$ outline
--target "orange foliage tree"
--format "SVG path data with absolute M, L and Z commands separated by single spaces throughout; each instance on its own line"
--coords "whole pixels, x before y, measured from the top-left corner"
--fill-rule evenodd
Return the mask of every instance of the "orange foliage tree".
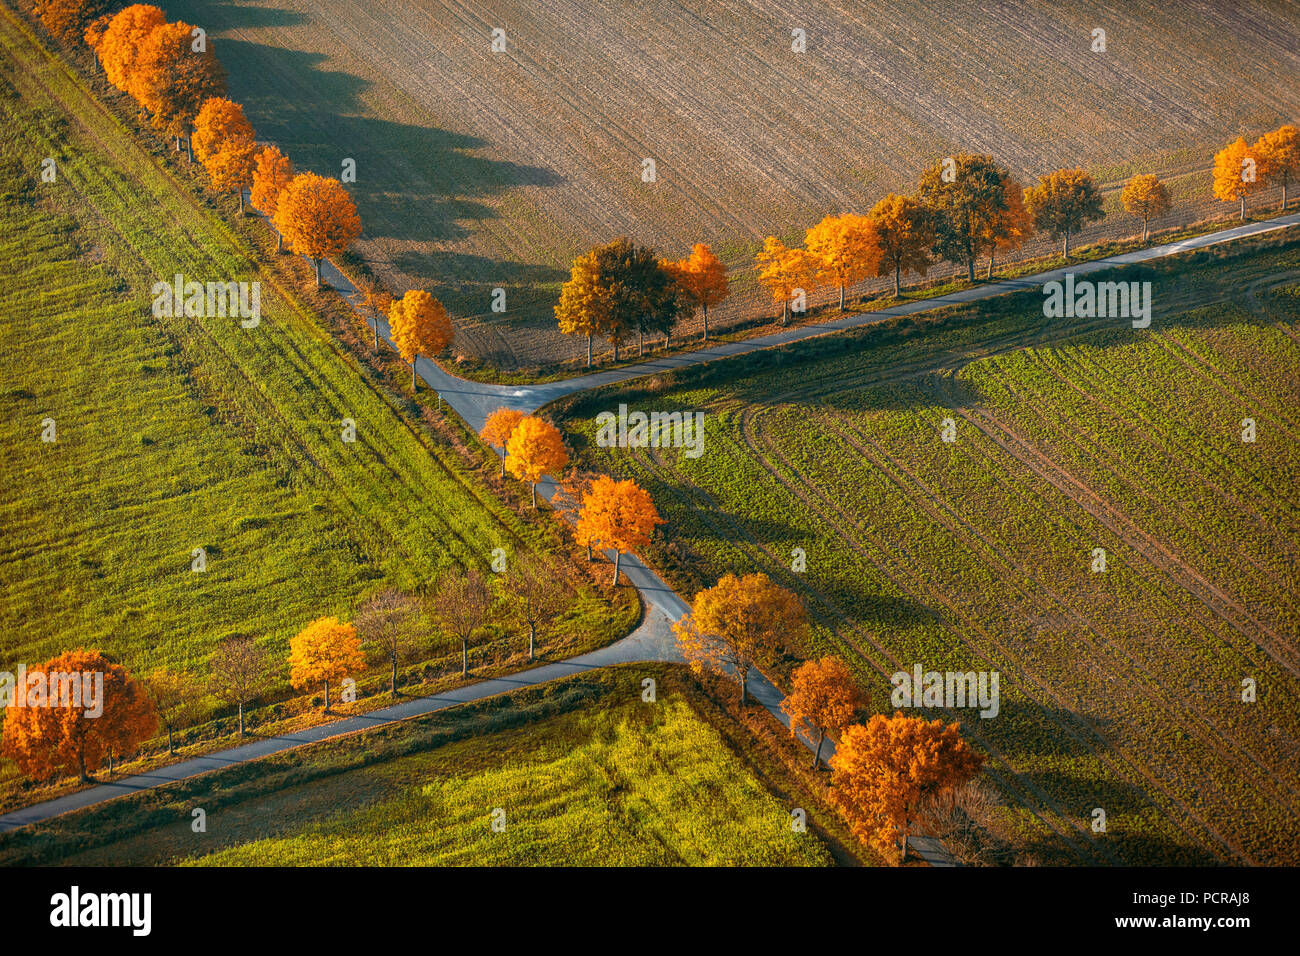
M 188 138 L 201 106 L 207 99 L 221 96 L 225 91 L 225 74 L 219 62 L 207 46 L 195 51 L 192 25 L 184 22 L 162 24 L 154 29 L 140 42 L 135 68 L 137 72 L 136 93 L 141 104 L 151 115 L 151 121 L 156 128 L 174 137 L 178 149 L 182 136 Z
M 693 305 L 703 311 L 703 340 L 708 341 L 708 307 L 722 301 L 728 296 L 728 280 L 726 267 L 713 253 L 707 244 L 696 243 L 689 257 L 677 261 L 665 263 L 665 267 L 677 282 L 681 290 Z
M 361 641 L 354 626 L 340 622 L 336 617 L 323 617 L 309 624 L 290 641 L 291 684 L 299 690 L 320 684 L 324 684 L 324 712 L 330 713 L 329 684 L 365 670 L 365 659 Z
M 293 178 L 280 194 L 274 224 L 296 253 L 307 256 L 314 261 L 317 287 L 321 281 L 320 260 L 344 252 L 361 234 L 361 224 L 354 202 L 338 181 L 305 172 Z
M 232 142 L 252 142 L 256 139 L 253 128 L 244 115 L 242 106 L 225 97 L 210 97 L 203 101 L 195 118 L 192 139 L 193 151 L 202 164 L 226 144 Z
M 109 0 L 42 0 L 36 4 L 35 10 L 48 32 L 66 42 L 73 42 L 82 38 L 85 30 L 95 20 L 108 12 L 115 4 Z
M 506 454 L 505 465 L 513 476 L 530 484 L 532 497 L 532 506 L 536 508 L 536 485 L 545 475 L 557 473 L 568 464 L 569 458 L 560 432 L 552 425 L 537 416 L 527 416 L 522 418 L 511 432 L 506 442 Z
M 665 523 L 660 517 L 649 494 L 632 479 L 618 481 L 603 475 L 592 480 L 582 495 L 577 522 L 577 534 L 579 542 L 615 550 L 613 586 L 618 584 L 621 554 L 649 544 L 655 526 Z
M 1171 207 L 1170 194 L 1164 185 L 1155 174 L 1136 174 L 1127 181 L 1121 193 L 1121 202 L 1126 212 L 1142 221 L 1142 241 L 1146 243 L 1149 233 L 1148 226 L 1150 219 L 1160 216 L 1168 212 Z
M 992 280 L 996 256 L 999 251 L 1013 251 L 1020 248 L 1024 241 L 1035 233 L 1034 218 L 1025 204 L 1025 191 L 1018 181 L 1005 172 L 1001 176 L 1004 200 L 1003 206 L 991 212 L 990 217 L 982 221 L 980 227 L 980 244 L 988 249 L 990 255 L 987 278 Z
M 828 216 L 806 232 L 805 248 L 818 264 L 819 277 L 839 287 L 839 310 L 844 312 L 846 287 L 868 277 L 877 271 L 881 256 L 876 226 L 868 217 L 850 213 L 837 216 Z
M 136 84 L 141 77 L 137 69 L 137 59 L 140 46 L 152 31 L 166 22 L 164 12 L 156 6 L 143 4 L 133 4 L 124 8 L 112 17 L 107 27 L 100 36 L 98 45 L 94 48 L 109 82 L 118 89 L 139 98 L 136 94 Z
M 1258 191 L 1264 185 L 1260 168 L 1260 159 L 1254 147 L 1247 144 L 1241 136 L 1216 154 L 1213 172 L 1213 193 L 1216 198 L 1225 202 L 1240 201 L 1240 219 L 1245 220 L 1245 203 L 1248 196 Z
M 821 749 L 828 731 L 840 733 L 850 724 L 861 701 L 861 695 L 849 669 L 840 658 L 829 655 L 815 661 L 808 661 L 794 671 L 792 692 L 782 701 L 782 709 L 790 719 L 791 735 L 796 736 L 801 731 L 815 736 L 817 741 L 812 767 L 819 766 Z
M 1079 231 L 1089 222 L 1100 220 L 1104 215 L 1101 193 L 1092 177 L 1083 169 L 1059 169 L 1039 178 L 1039 184 L 1025 193 L 1025 203 L 1033 217 L 1035 226 L 1050 233 L 1054 238 L 1063 238 L 1063 255 L 1068 261 L 1070 236 Z
M 273 221 L 280 195 L 295 175 L 291 160 L 275 145 L 269 145 L 256 152 L 253 165 L 250 194 L 250 203 Z M 281 251 L 283 238 L 277 229 L 277 252 Z
M 984 758 L 961 739 L 959 725 L 898 714 L 873 716 L 866 725 L 852 725 L 843 733 L 831 762 L 834 800 L 844 813 L 855 834 L 887 854 L 897 854 L 900 862 L 905 860 L 918 804 L 963 784 L 980 771 Z
M 746 704 L 748 670 L 759 660 L 771 654 L 784 641 L 797 640 L 804 632 L 806 620 L 802 603 L 794 593 L 776 584 L 761 572 L 739 577 L 731 573 L 725 575 L 712 587 L 697 593 L 690 612 L 674 625 L 674 631 L 690 666 L 697 672 L 708 671 L 734 676 L 738 683 L 742 705 Z
M 488 416 L 479 434 L 483 441 L 500 449 L 501 463 L 501 477 L 505 477 L 506 472 L 507 442 L 516 427 L 524 417 L 524 412 L 502 406 Z
M 252 184 L 255 165 L 255 159 L 258 149 L 254 141 L 233 140 L 222 145 L 203 162 L 213 187 L 220 192 L 234 191 L 237 195 L 240 215 L 244 212 L 243 190 Z
M 421 353 L 427 357 L 435 355 L 451 343 L 453 336 L 450 320 L 443 305 L 425 290 L 408 290 L 401 299 L 396 300 L 390 305 L 389 316 L 390 334 L 403 359 L 411 365 L 413 390 L 417 389 L 416 360 Z
M 791 301 L 797 291 L 808 292 L 814 282 L 817 266 L 812 256 L 803 248 L 787 248 L 777 237 L 769 236 L 765 240 L 763 249 L 756 255 L 756 263 L 759 269 L 757 278 L 759 283 L 766 288 L 773 299 L 782 303 L 782 326 L 787 322 Z
M 1282 211 L 1286 210 L 1288 185 L 1300 176 L 1300 131 L 1294 125 L 1285 125 L 1264 135 L 1255 143 L 1255 151 L 1259 159 L 1261 176 L 1268 182 L 1276 182 L 1282 187 Z
M 890 194 L 873 206 L 870 217 L 875 224 L 880 255 L 875 275 L 883 275 L 891 271 L 894 278 L 894 296 L 899 297 L 902 271 L 915 271 L 923 277 L 930 264 L 930 251 L 934 241 L 933 220 L 927 207 L 914 198 Z
M 91 771 L 100 766 L 107 753 L 111 764 L 114 754 L 127 754 L 153 733 L 158 721 L 147 691 L 122 668 L 96 650 L 76 649 L 62 654 L 26 672 L 27 687 L 14 687 L 14 704 L 6 708 L 0 753 L 16 762 L 24 773 L 36 779 L 47 780 L 61 773 L 77 773 L 82 781 L 91 781 Z M 76 675 L 80 693 L 73 693 L 69 675 Z M 88 690 L 102 678 L 101 691 Z

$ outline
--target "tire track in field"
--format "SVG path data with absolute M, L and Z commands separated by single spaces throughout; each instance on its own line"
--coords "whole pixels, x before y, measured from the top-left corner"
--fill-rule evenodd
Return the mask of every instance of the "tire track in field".
M 716 532 L 729 534 L 728 540 L 747 542 L 752 553 L 762 554 L 784 582 L 808 593 L 843 627 L 834 630 L 836 638 L 849 646 L 859 660 L 887 679 L 890 674 L 876 662 L 876 658 L 888 661 L 897 669 L 902 664 L 874 636 L 851 618 L 821 590 L 793 577 L 780 559 L 723 510 L 706 490 L 692 483 L 684 482 L 653 453 L 648 453 L 646 459 L 636 458 L 646 472 L 656 477 L 663 488 L 690 510 L 694 518 Z M 1001 772 L 989 770 L 994 777 L 1001 780 L 1011 796 L 1045 828 L 1063 839 L 1074 850 L 1096 859 L 1095 853 L 1087 853 L 1074 839 L 1081 833 L 1087 841 L 1087 833 L 1044 793 L 1025 781 L 1021 775 L 977 728 L 968 728 L 968 733 L 1004 768 Z M 764 465 L 771 478 L 785 487 L 788 492 L 798 495 L 784 480 Z M 875 652 L 874 658 L 865 653 L 854 635 L 861 637 Z M 1049 820 L 1036 810 L 1033 803 L 1049 809 L 1054 816 Z M 946 709 L 936 707 L 955 721 L 961 718 Z M 1107 848 L 1106 855 L 1111 863 L 1119 862 Z M 1071 826 L 1080 833 L 1072 834 L 1060 828 Z M 1096 851 L 1098 845 L 1088 840 L 1085 845 Z M 726 527 L 708 516 L 719 515 Z M 743 455 L 746 451 L 740 446 L 732 448 Z M 695 507 L 701 504 L 707 505 L 707 509 Z
M 1087 663 L 1094 664 L 1105 656 L 1122 658 L 1146 687 L 1146 698 L 1166 700 L 1166 710 L 1176 714 L 1181 709 L 1187 716 L 1178 718 L 1178 726 L 1200 737 L 1210 751 L 1246 774 L 1247 779 L 1255 779 L 1261 770 L 1272 782 L 1275 790 L 1268 796 L 1275 797 L 1279 788 L 1294 803 L 1300 792 L 1289 790 L 1255 754 L 1242 748 L 1247 759 L 1220 744 L 1232 744 L 1202 710 L 1193 711 L 1177 701 L 1167 701 L 1163 687 L 1148 676 L 1157 670 L 1135 658 L 1125 645 L 1106 637 L 1092 620 L 1069 604 L 1045 583 L 1015 561 L 999 546 L 947 504 L 948 498 L 935 492 L 917 474 L 858 429 L 850 426 L 838 427 L 819 415 L 819 421 L 838 438 L 871 461 L 900 491 L 958 539 L 963 539 L 973 552 L 983 549 L 1008 571 L 1021 577 L 1093 637 L 1088 641 L 1094 650 Z M 1016 584 L 1011 585 L 1029 607 L 1040 604 L 1035 595 Z M 1199 733 L 1201 723 L 1207 727 L 1211 737 Z M 1195 775 L 1182 775 L 1175 780 L 1195 779 Z M 1084 673 L 1088 668 L 1079 667 L 1077 672 Z

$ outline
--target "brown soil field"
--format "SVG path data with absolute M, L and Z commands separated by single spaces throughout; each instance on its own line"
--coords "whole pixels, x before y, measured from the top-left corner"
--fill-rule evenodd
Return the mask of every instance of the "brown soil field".
M 1300 6 L 1277 0 L 986 2 L 919 0 L 862 3 L 791 0 L 493 0 L 471 5 L 454 0 L 215 2 L 167 2 L 166 13 L 206 27 L 259 136 L 283 146 L 299 167 L 337 176 L 346 157 L 357 161 L 356 196 L 365 230 L 357 251 L 393 291 L 425 287 L 443 299 L 456 318 L 459 350 L 507 370 L 575 359 L 584 343 L 558 334 L 551 310 L 572 257 L 593 244 L 624 233 L 678 258 L 696 241 L 708 242 L 732 266 L 734 295 L 710 316 L 718 330 L 772 310 L 752 281 L 752 254 L 768 233 L 794 239 L 824 214 L 866 210 L 887 191 L 909 191 L 924 166 L 959 151 L 990 152 L 1028 184 L 1050 169 L 1083 164 L 1106 185 L 1110 217 L 1081 235 L 1079 242 L 1132 235 L 1139 227 L 1118 210 L 1118 186 L 1136 170 L 1167 175 L 1179 204 L 1158 228 L 1234 211 L 1210 197 L 1208 166 L 1221 144 L 1300 119 Z M 506 289 L 507 312 L 489 311 L 495 287 Z M 1106 30 L 1106 53 L 1091 51 L 1093 28 Z M 1026 244 L 1023 257 L 1049 253 L 1046 240 Z M 791 51 L 794 29 L 806 31 L 806 52 Z M 491 52 L 495 28 L 505 30 L 506 52 Z M 646 157 L 656 162 L 656 182 L 641 182 Z M 1277 198 L 1266 192 L 1253 202 L 1260 208 Z

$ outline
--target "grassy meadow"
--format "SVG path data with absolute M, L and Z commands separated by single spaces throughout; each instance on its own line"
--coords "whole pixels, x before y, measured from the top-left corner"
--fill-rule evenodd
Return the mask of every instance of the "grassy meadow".
M 1001 673 L 1001 709 L 993 720 L 959 711 L 967 735 L 985 749 L 1022 849 L 1045 861 L 1105 863 L 1296 863 L 1300 798 L 1300 579 L 1300 517 L 1294 491 L 1300 481 L 1300 243 L 1286 238 L 1238 244 L 1118 273 L 1153 285 L 1154 317 L 1149 330 L 1133 330 L 1126 320 L 1045 320 L 1038 291 L 882 325 L 575 398 L 565 408 L 572 441 L 588 464 L 645 483 L 669 521 L 655 559 L 685 595 L 729 572 L 760 568 L 802 595 L 819 626 L 805 654 L 836 653 L 851 661 L 876 710 L 889 709 L 889 675 L 898 669 L 995 670 Z M 593 415 L 625 402 L 630 409 L 705 411 L 704 454 L 694 461 L 671 449 L 599 449 L 593 443 Z M 1250 676 L 1259 688 L 1256 703 L 1241 702 L 1242 681 Z M 1108 813 L 1104 837 L 1089 828 L 1096 807 Z M 1091 572 L 1094 548 L 1107 551 L 1106 572 Z M 792 571 L 793 549 L 806 550 L 807 572 Z M 1244 418 L 1256 421 L 1256 442 L 1241 441 Z M 946 419 L 955 441 L 942 440 Z
M 570 866 L 725 865 L 824 866 L 834 862 L 811 810 L 809 832 L 792 831 L 789 805 L 760 778 L 735 741 L 737 729 L 701 698 L 693 682 L 674 667 L 638 665 L 604 670 L 421 718 L 138 795 L 42 824 L 30 833 L 0 835 L 0 863 L 56 862 L 79 865 L 145 865 L 171 863 L 232 866 L 292 865 L 535 865 Z M 208 832 L 193 832 L 189 812 L 196 799 L 208 810 Z M 658 681 L 658 702 L 641 700 L 641 679 L 650 674 Z M 492 812 L 505 810 L 505 830 L 493 831 Z

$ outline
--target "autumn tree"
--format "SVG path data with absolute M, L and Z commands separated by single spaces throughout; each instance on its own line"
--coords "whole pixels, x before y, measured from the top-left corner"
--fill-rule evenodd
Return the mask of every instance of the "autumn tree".
M 569 278 L 562 287 L 559 303 L 554 307 L 559 329 L 563 333 L 584 335 L 586 340 L 587 357 L 586 364 L 589 369 L 592 364 L 592 337 L 605 329 L 607 309 L 602 290 L 597 286 L 598 268 L 594 251 L 590 251 L 574 260 Z
M 1286 125 L 1263 135 L 1256 143 L 1254 148 L 1258 159 L 1261 177 L 1267 182 L 1280 184 L 1282 191 L 1282 212 L 1286 210 L 1288 185 L 1300 176 L 1300 131 L 1294 125 Z
M 250 200 L 251 204 L 273 222 L 281 193 L 294 177 L 294 170 L 291 160 L 275 145 L 268 145 L 255 152 L 251 179 Z M 283 235 L 277 230 L 277 252 L 282 251 Z M 376 338 L 378 335 L 378 325 L 376 321 Z
M 768 236 L 765 240 L 763 249 L 755 256 L 758 269 L 758 281 L 769 293 L 773 299 L 782 303 L 782 326 L 787 322 L 791 302 L 797 292 L 807 293 L 814 284 L 817 268 L 816 260 L 803 248 L 788 248 L 776 237 Z
M 1136 174 L 1128 180 L 1121 193 L 1121 202 L 1126 212 L 1142 221 L 1142 243 L 1147 241 L 1149 232 L 1148 227 L 1149 221 L 1168 212 L 1171 207 L 1170 195 L 1165 185 L 1153 174 Z
M 530 483 L 533 507 L 537 508 L 536 495 L 536 485 L 544 476 L 557 473 L 567 465 L 569 460 L 561 433 L 552 425 L 537 416 L 527 416 L 522 418 L 511 432 L 506 442 L 506 453 L 505 466 L 515 478 Z
M 963 154 L 945 160 L 925 170 L 920 178 L 918 198 L 931 211 L 935 232 L 934 253 L 950 262 L 967 265 L 969 282 L 975 281 L 975 260 L 986 246 L 988 235 L 998 217 L 1006 209 L 1005 172 L 990 156 Z
M 417 389 L 416 360 L 421 355 L 431 358 L 448 346 L 453 338 L 453 331 L 447 312 L 441 303 L 426 291 L 413 289 L 406 292 L 401 299 L 393 301 L 389 310 L 389 332 L 402 358 L 411 365 L 413 391 Z
M 240 216 L 244 211 L 243 189 L 251 187 L 258 148 L 254 141 L 235 140 L 223 144 L 202 163 L 214 189 L 220 192 L 236 192 Z
M 1004 173 L 1002 179 L 1004 195 L 1004 207 L 985 223 L 980 244 L 987 249 L 989 256 L 987 279 L 992 280 L 997 253 L 1018 250 L 1025 240 L 1034 234 L 1035 229 L 1033 217 L 1025 205 L 1025 190 L 1010 174 Z
M 199 718 L 201 701 L 194 678 L 188 674 L 164 668 L 158 668 L 147 677 L 146 684 L 159 720 L 167 731 L 169 755 L 175 753 L 174 740 L 174 730 L 188 726 Z
M 200 162 L 206 164 L 207 160 L 226 144 L 233 142 L 255 142 L 254 130 L 245 116 L 241 105 L 225 97 L 215 96 L 203 100 L 195 118 L 192 139 L 193 152 Z
M 317 288 L 321 283 L 321 260 L 344 252 L 361 234 L 361 224 L 354 202 L 338 181 L 310 173 L 303 173 L 294 177 L 284 188 L 279 197 L 273 223 L 295 253 L 309 257 L 314 262 Z
M 558 484 L 552 499 L 552 506 L 558 517 L 574 527 L 575 541 L 579 546 L 585 547 L 588 563 L 593 560 L 592 547 L 599 544 L 599 540 L 590 536 L 590 528 L 579 523 L 583 501 L 598 477 L 595 473 L 574 469 Z
M 136 64 L 139 77 L 136 83 L 136 94 L 141 104 L 151 115 L 151 123 L 158 129 L 175 138 L 178 150 L 182 137 L 186 138 L 188 148 L 191 129 L 204 101 L 225 94 L 225 71 L 205 43 L 199 50 L 195 50 L 194 26 L 181 21 L 161 25 L 152 30 L 139 45 Z
M 742 706 L 747 702 L 747 680 L 750 667 L 771 654 L 784 642 L 797 641 L 807 625 L 802 603 L 794 593 L 772 582 L 767 575 L 760 572 L 739 577 L 728 572 L 713 587 L 697 592 L 689 613 L 673 626 L 681 648 L 692 669 L 698 672 L 709 671 L 734 676 L 739 686 Z
M 816 737 L 816 746 L 812 767 L 817 768 L 820 762 L 820 754 L 827 732 L 841 733 L 852 721 L 861 702 L 860 692 L 847 666 L 838 657 L 826 656 L 816 661 L 808 661 L 794 671 L 792 692 L 782 701 L 782 709 L 790 719 L 790 729 L 793 737 L 801 731 Z
M 96 63 L 102 70 L 102 63 L 100 51 L 103 38 L 112 19 L 111 14 L 104 14 L 90 21 L 83 31 L 82 38 L 85 43 L 92 51 Z
M 34 779 L 48 780 L 62 773 L 76 773 L 83 782 L 91 781 L 91 773 L 108 755 L 111 767 L 114 754 L 128 754 L 155 731 L 157 718 L 145 687 L 99 651 L 77 648 L 26 671 L 27 687 L 14 687 L 14 704 L 6 708 L 0 753 L 16 762 L 23 772 Z
M 226 703 L 237 707 L 239 735 L 245 737 L 245 707 L 267 689 L 270 679 L 266 651 L 250 636 L 234 636 L 223 641 L 216 648 L 209 662 L 211 692 Z
M 488 416 L 479 434 L 480 438 L 485 442 L 500 449 L 501 465 L 501 478 L 506 476 L 507 441 L 525 415 L 522 411 L 502 406 L 498 408 Z
M 1101 192 L 1090 175 L 1083 169 L 1061 169 L 1039 177 L 1039 184 L 1026 192 L 1026 207 L 1033 216 L 1036 227 L 1049 233 L 1055 238 L 1063 238 L 1063 253 L 1068 262 L 1070 236 L 1080 230 L 1089 222 L 1100 220 L 1104 215 Z
M 852 725 L 843 733 L 831 760 L 833 797 L 845 814 L 855 834 L 885 852 L 898 851 L 900 862 L 905 860 L 916 811 L 921 802 L 970 780 L 980 770 L 984 759 L 960 738 L 960 726 L 899 714 L 887 716 L 877 714 L 864 725 Z
M 462 649 L 462 677 L 468 677 L 468 647 L 475 633 L 486 626 L 493 599 L 491 589 L 477 568 L 471 567 L 466 570 L 457 569 L 444 572 L 438 580 L 434 602 L 434 619 L 445 632 L 460 642 Z
M 696 243 L 689 257 L 667 264 L 667 268 L 694 307 L 703 309 L 703 340 L 708 341 L 708 308 L 722 301 L 729 295 L 727 268 L 714 254 L 707 244 Z
M 934 244 L 934 228 L 932 215 L 926 206 L 914 198 L 890 194 L 876 204 L 871 211 L 870 218 L 875 225 L 880 258 L 875 274 L 879 276 L 892 272 L 894 280 L 894 297 L 899 297 L 901 289 L 901 272 L 914 271 L 923 277 L 930 264 L 930 252 Z
M 529 628 L 529 661 L 534 660 L 536 641 L 539 628 L 544 631 L 565 609 L 569 600 L 569 591 L 558 569 L 541 555 L 529 552 L 516 556 L 507 574 L 507 586 L 511 601 L 519 618 Z
M 806 232 L 805 246 L 808 253 L 817 264 L 818 278 L 837 286 L 839 290 L 839 311 L 844 311 L 846 287 L 868 277 L 876 272 L 882 256 L 875 224 L 867 217 L 851 213 L 838 216 L 828 216 Z
M 1240 219 L 1245 220 L 1245 199 L 1263 187 L 1259 166 L 1259 158 L 1254 147 L 1247 144 L 1244 138 L 1240 137 L 1216 154 L 1213 172 L 1213 193 L 1216 198 L 1225 202 L 1240 201 Z
M 655 526 L 665 523 L 660 517 L 649 494 L 632 479 L 617 481 L 607 476 L 600 476 L 592 481 L 583 497 L 577 523 L 578 540 L 614 550 L 615 556 L 612 586 L 618 586 L 621 554 L 648 545 Z
M 414 598 L 396 588 L 388 587 L 367 599 L 355 613 L 353 623 L 359 636 L 365 641 L 371 643 L 391 666 L 390 694 L 397 697 L 398 665 L 411 655 L 416 645 L 416 631 L 421 610 Z
M 388 314 L 392 307 L 394 300 L 373 275 L 363 274 L 355 282 L 361 297 L 359 308 L 371 315 L 374 337 L 374 348 L 377 352 L 380 347 L 380 320 Z
M 116 4 L 109 0 L 42 0 L 36 4 L 35 11 L 46 29 L 53 35 L 66 42 L 71 43 L 83 38 L 84 32 L 89 25 L 108 12 Z
M 336 617 L 329 616 L 316 619 L 290 640 L 290 683 L 300 690 L 319 684 L 324 686 L 324 713 L 330 713 L 329 684 L 365 670 L 365 659 L 356 628 L 351 624 L 340 622 Z
M 95 50 L 109 82 L 118 89 L 131 95 L 137 99 L 135 85 L 141 78 L 137 68 L 137 59 L 140 46 L 152 31 L 166 22 L 164 12 L 156 6 L 144 4 L 133 4 L 124 8 L 112 17 L 101 36 Z

